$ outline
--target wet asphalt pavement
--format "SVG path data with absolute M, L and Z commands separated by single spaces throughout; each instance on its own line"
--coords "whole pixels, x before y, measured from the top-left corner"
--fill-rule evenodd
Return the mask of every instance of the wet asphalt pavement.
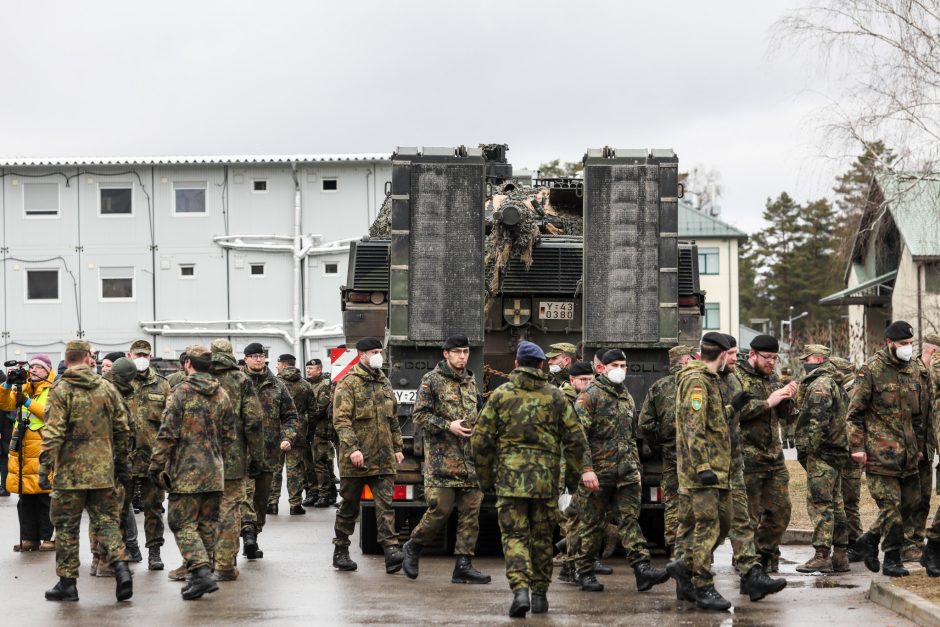
M 492 584 L 480 586 L 450 584 L 453 558 L 424 556 L 418 581 L 409 581 L 402 572 L 387 576 L 381 556 L 362 556 L 355 541 L 351 555 L 360 564 L 357 573 L 337 573 L 331 566 L 333 509 L 309 509 L 306 516 L 272 516 L 259 540 L 266 557 L 251 563 L 240 557 L 241 577 L 235 582 L 220 582 L 220 590 L 197 601 L 181 601 L 181 583 L 168 581 L 166 572 L 180 564 L 179 554 L 168 530 L 163 555 L 168 570 L 150 573 L 144 564 L 134 564 L 134 599 L 125 603 L 114 602 L 114 580 L 88 576 L 87 516 L 83 522 L 79 603 L 46 602 L 42 593 L 56 582 L 53 553 L 16 554 L 10 549 L 17 540 L 16 495 L 0 499 L 0 596 L 5 624 L 20 626 L 65 623 L 81 625 L 250 624 L 265 620 L 275 625 L 303 624 L 332 625 L 348 624 L 563 625 L 908 625 L 913 624 L 865 599 L 872 575 L 860 564 L 852 564 L 854 572 L 837 578 L 796 574 L 793 568 L 812 554 L 811 547 L 784 547 L 784 573 L 790 583 L 784 591 L 755 604 L 738 594 L 738 579 L 730 567 L 730 549 L 728 543 L 716 553 L 717 588 L 735 605 L 733 612 L 708 613 L 676 600 L 671 580 L 647 593 L 636 593 L 632 571 L 621 558 L 610 561 L 615 574 L 599 578 L 607 589 L 601 593 L 582 593 L 575 586 L 554 582 L 549 592 L 550 613 L 521 620 L 506 617 L 511 598 L 500 558 L 476 558 L 475 566 L 494 577 Z M 281 513 L 288 510 L 286 500 L 281 499 Z M 143 516 L 138 514 L 138 525 L 143 532 Z

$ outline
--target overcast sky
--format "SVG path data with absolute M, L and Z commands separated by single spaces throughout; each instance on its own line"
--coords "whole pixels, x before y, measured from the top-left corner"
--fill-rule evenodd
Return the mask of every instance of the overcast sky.
M 683 171 L 697 164 L 720 171 L 724 189 L 722 218 L 750 232 L 759 228 L 765 199 L 786 190 L 802 201 L 831 193 L 832 177 L 846 165 L 822 158 L 816 130 L 830 87 L 809 55 L 788 50 L 769 52 L 769 28 L 782 13 L 803 1 L 535 2 L 509 1 L 343 2 L 106 2 L 5 2 L 0 21 L 0 58 L 5 59 L 0 100 L 0 156 L 89 156 L 253 153 L 390 152 L 398 145 L 432 146 L 505 142 L 515 167 L 533 169 L 549 159 L 579 160 L 587 147 L 671 147 L 678 153 Z

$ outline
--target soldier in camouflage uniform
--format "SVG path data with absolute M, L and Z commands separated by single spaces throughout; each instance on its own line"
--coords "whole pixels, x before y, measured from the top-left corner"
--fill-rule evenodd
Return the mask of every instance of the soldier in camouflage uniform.
M 184 381 L 187 376 L 184 369 L 184 364 L 188 354 L 184 351 L 179 355 L 179 370 L 170 374 L 167 378 L 167 382 L 170 386 L 171 390 Z
M 807 509 L 814 527 L 813 544 L 815 556 L 795 569 L 799 572 L 846 572 L 850 570 L 847 553 L 848 535 L 841 493 L 841 469 L 849 460 L 845 420 L 848 398 L 840 382 L 841 377 L 833 364 L 829 362 L 830 349 L 821 345 L 811 344 L 805 346 L 801 355 L 805 372 L 797 390 L 796 401 L 797 416 L 796 425 L 798 457 L 807 474 Z
M 847 535 L 849 548 L 847 554 L 850 562 L 862 562 L 862 556 L 855 548 L 855 542 L 862 534 L 860 510 L 862 466 L 850 460 L 842 466 L 841 479 L 842 496 L 846 519 Z M 841 378 L 840 383 L 850 400 L 855 384 L 856 371 L 853 364 L 847 360 L 839 357 L 831 357 L 830 361 L 836 368 Z
M 314 390 L 296 367 L 296 358 L 289 354 L 282 354 L 277 361 L 278 377 L 288 390 L 297 412 L 298 445 L 281 455 L 283 461 L 274 474 L 271 494 L 268 501 L 269 513 L 272 504 L 276 515 L 282 484 L 282 469 L 286 465 L 287 485 L 291 515 L 302 515 L 306 513 L 302 506 L 304 483 L 304 452 L 310 448 L 308 435 L 309 423 L 309 414 L 313 406 L 314 398 Z
M 115 489 L 118 484 L 127 481 L 129 472 L 126 464 L 129 428 L 126 407 L 118 391 L 92 370 L 91 346 L 84 339 L 67 342 L 65 353 L 67 370 L 57 381 L 48 397 L 39 468 L 39 486 L 45 490 L 53 490 L 51 500 L 51 517 L 56 529 L 56 570 L 60 581 L 44 594 L 47 600 L 78 601 L 76 581 L 79 573 L 79 535 L 82 512 L 87 511 L 105 554 L 105 560 L 114 568 L 116 583 L 116 598 L 120 601 L 128 599 L 133 595 L 131 574 L 127 564 L 117 514 L 121 508 Z M 50 482 L 50 472 L 55 474 Z
M 127 399 L 136 440 L 131 471 L 141 495 L 145 522 L 144 526 L 149 570 L 162 570 L 164 566 L 160 553 L 164 540 L 163 503 L 165 496 L 163 490 L 147 480 L 147 470 L 170 390 L 170 384 L 149 365 L 152 349 L 150 343 L 145 340 L 137 340 L 131 344 L 128 355 L 138 369 L 138 374 L 133 383 L 134 393 Z
M 791 510 L 788 487 L 789 479 L 780 440 L 780 428 L 789 418 L 791 411 L 790 400 L 796 392 L 796 383 L 792 381 L 784 387 L 774 373 L 779 347 L 778 340 L 768 335 L 758 335 L 751 342 L 748 360 L 737 365 L 736 373 L 748 402 L 736 413 L 740 423 L 744 465 L 744 475 L 752 524 L 755 530 L 755 544 L 767 572 L 777 572 L 780 540 L 789 523 Z
M 444 359 L 433 370 L 422 377 L 412 416 L 415 426 L 423 430 L 425 460 L 423 465 L 425 497 L 429 507 L 403 547 L 404 556 L 403 569 L 408 578 L 417 579 L 419 572 L 419 558 L 423 547 L 433 542 L 436 535 L 442 530 L 455 506 L 458 513 L 455 553 L 457 558 L 452 577 L 452 583 L 487 584 L 492 578 L 481 573 L 472 566 L 471 558 L 474 554 L 479 530 L 479 513 L 483 498 L 474 469 L 469 440 L 481 401 L 473 373 L 466 369 L 470 353 L 469 339 L 464 335 L 456 335 L 446 339 L 442 346 Z
M 541 369 L 546 358 L 540 347 L 528 341 L 521 341 L 517 349 L 516 364 L 509 381 L 492 392 L 471 435 L 473 458 L 482 490 L 495 489 L 507 576 L 514 596 L 509 612 L 511 617 L 524 617 L 531 607 L 533 613 L 543 613 L 548 611 L 547 591 L 552 575 L 552 535 L 557 516 L 557 499 L 559 492 L 560 460 L 564 452 L 567 488 L 573 492 L 578 483 L 586 447 L 585 436 L 574 411 L 562 392 L 551 385 Z
M 669 374 L 655 382 L 648 391 L 640 413 L 638 428 L 645 441 L 655 450 L 659 452 L 662 458 L 661 492 L 664 506 L 665 536 L 667 551 L 671 554 L 675 541 L 678 519 L 678 481 L 675 452 L 675 401 L 676 385 L 675 376 L 687 362 L 694 359 L 694 347 L 680 345 L 669 350 Z
M 368 484 L 373 494 L 378 535 L 377 540 L 384 548 L 386 572 L 391 574 L 401 569 L 404 557 L 400 547 L 395 526 L 395 514 L 392 506 L 395 471 L 403 459 L 403 443 L 393 390 L 389 381 L 382 371 L 383 359 L 381 342 L 372 336 L 357 341 L 356 348 L 359 353 L 359 362 L 336 386 L 333 403 L 333 421 L 340 443 L 340 490 L 342 501 L 336 515 L 333 566 L 339 570 L 348 571 L 356 570 L 357 565 L 349 556 L 348 548 L 359 512 L 361 495 L 364 486 Z
M 620 538 L 634 571 L 638 591 L 646 591 L 668 579 L 667 571 L 652 567 L 649 562 L 650 556 L 638 521 L 641 498 L 639 457 L 636 444 L 637 440 L 634 400 L 623 384 L 626 378 L 627 364 L 623 351 L 615 349 L 607 352 L 601 359 L 601 372 L 592 384 L 579 395 L 575 408 L 584 428 L 588 444 L 583 463 L 584 487 L 579 489 L 579 516 L 580 546 L 575 561 L 579 586 L 586 591 L 603 591 L 603 585 L 597 582 L 593 570 L 608 512 L 612 510 L 618 523 Z
M 929 358 L 924 361 L 929 364 L 929 370 L 931 390 L 931 406 L 934 440 L 940 426 L 940 334 L 932 333 L 924 336 L 924 341 L 922 355 Z M 928 576 L 933 577 L 940 577 L 940 508 L 938 508 L 931 525 L 926 532 L 927 542 L 920 562 L 926 569 Z M 936 487 L 940 491 L 940 482 Z
M 560 387 L 569 382 L 570 377 L 569 372 L 571 365 L 575 360 L 575 356 L 578 349 L 574 344 L 564 342 L 549 345 L 550 350 L 545 354 L 549 365 L 549 376 L 552 384 Z
M 148 470 L 148 477 L 155 483 L 160 483 L 169 493 L 168 523 L 187 568 L 191 574 L 191 581 L 182 591 L 183 600 L 192 600 L 217 590 L 218 586 L 212 574 L 221 500 L 224 488 L 224 452 L 235 444 L 233 408 L 228 396 L 217 380 L 210 373 L 212 362 L 209 349 L 201 345 L 188 348 L 184 368 L 188 376 L 174 391 L 169 400 Z
M 903 521 L 916 511 L 920 496 L 918 465 L 925 449 L 924 421 L 929 419 L 929 390 L 923 385 L 919 366 L 913 362 L 913 330 L 910 324 L 897 320 L 886 329 L 886 345 L 859 370 L 853 395 L 848 410 L 848 427 L 851 457 L 859 464 L 864 464 L 869 490 L 880 510 L 874 529 L 867 530 L 856 542 L 856 549 L 862 553 L 866 567 L 874 572 L 878 571 L 878 542 L 885 553 L 882 573 L 889 576 L 904 576 L 910 573 L 902 565 L 900 554 L 903 542 Z
M 902 562 L 920 562 L 923 552 L 926 525 L 930 512 L 931 497 L 933 490 L 933 462 L 936 452 L 936 441 L 934 430 L 933 420 L 925 418 L 923 422 L 924 433 L 922 438 L 924 445 L 921 459 L 918 464 L 918 472 L 920 488 L 920 502 L 913 515 L 904 521 L 904 547 L 902 551 Z M 931 387 L 930 374 L 930 360 L 932 352 L 926 340 L 919 359 L 913 359 L 912 364 L 918 367 L 920 374 L 920 385 L 929 391 Z
M 307 380 L 313 388 L 314 398 L 311 404 L 310 413 L 310 424 L 308 428 L 308 438 L 311 444 L 305 451 L 306 487 L 308 496 L 302 504 L 320 508 L 328 507 L 336 503 L 337 493 L 334 466 L 335 455 L 333 442 L 335 435 L 329 413 L 333 388 L 330 377 L 323 374 L 321 359 L 310 359 L 306 367 Z
M 259 343 L 251 343 L 245 347 L 245 372 L 250 378 L 262 407 L 262 422 L 261 426 L 262 452 L 261 464 L 256 477 L 246 482 L 246 493 L 242 508 L 242 523 L 243 553 L 249 560 L 263 558 L 263 553 L 258 546 L 257 537 L 263 529 L 274 473 L 281 463 L 281 452 L 290 451 L 293 445 L 303 445 L 298 434 L 297 413 L 287 388 L 269 369 L 265 362 L 264 347 Z

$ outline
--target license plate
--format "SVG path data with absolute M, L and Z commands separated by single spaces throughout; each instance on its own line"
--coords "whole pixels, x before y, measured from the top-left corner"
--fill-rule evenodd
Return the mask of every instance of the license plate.
M 395 390 L 395 394 L 397 403 L 402 404 L 415 404 L 416 398 L 417 390 Z
M 574 302 L 570 301 L 543 301 L 539 303 L 539 318 L 550 320 L 573 320 L 574 314 Z

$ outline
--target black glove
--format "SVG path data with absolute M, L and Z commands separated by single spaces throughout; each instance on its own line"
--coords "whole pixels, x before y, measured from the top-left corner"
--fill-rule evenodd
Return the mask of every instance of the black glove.
M 248 465 L 246 471 L 247 476 L 251 479 L 254 479 L 261 475 L 261 470 L 257 463 L 253 459 Z
M 160 471 L 152 468 L 148 469 L 147 476 L 150 481 L 154 485 L 158 488 L 162 489 L 160 478 Z
M 39 471 L 38 485 L 42 490 L 47 491 L 51 491 L 52 489 L 51 481 L 49 477 L 49 472 L 47 468 L 40 466 Z
M 738 412 L 750 401 L 752 397 L 746 392 L 740 392 L 734 396 L 731 402 L 731 406 L 734 411 Z
M 18 406 L 24 405 L 28 397 L 20 390 L 18 390 L 15 395 L 15 401 Z
M 705 486 L 713 486 L 718 484 L 718 477 L 713 471 L 709 469 L 698 473 L 699 481 Z
M 126 486 L 130 480 L 128 465 L 126 461 L 120 461 L 116 460 L 114 466 L 115 474 L 115 478 L 118 483 Z

